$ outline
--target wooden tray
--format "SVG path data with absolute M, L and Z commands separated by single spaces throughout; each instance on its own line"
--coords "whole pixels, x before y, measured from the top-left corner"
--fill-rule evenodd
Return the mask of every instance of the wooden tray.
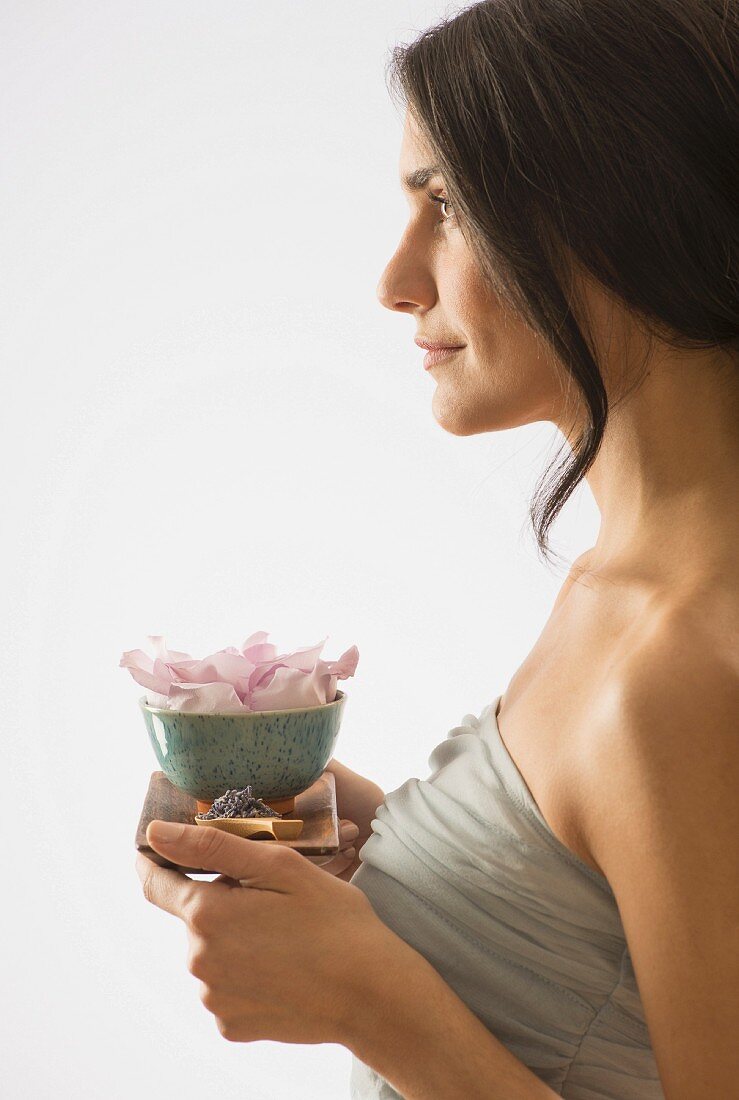
M 296 796 L 294 811 L 284 817 L 304 819 L 302 834 L 294 840 L 278 840 L 270 837 L 248 838 L 251 843 L 265 842 L 294 848 L 306 855 L 335 854 L 339 849 L 339 827 L 336 804 L 335 777 L 331 771 L 325 771 L 311 787 Z M 173 867 L 186 873 L 216 873 L 209 869 L 185 867 L 168 860 L 150 847 L 146 838 L 146 828 L 153 819 L 193 824 L 197 808 L 196 800 L 174 786 L 160 770 L 151 774 L 149 785 L 137 829 L 135 841 L 136 848 L 161 866 Z

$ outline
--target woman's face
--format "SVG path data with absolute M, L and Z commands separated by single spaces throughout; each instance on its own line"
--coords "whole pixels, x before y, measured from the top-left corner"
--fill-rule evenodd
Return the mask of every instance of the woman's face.
M 463 436 L 545 420 L 559 420 L 563 401 L 553 353 L 528 326 L 507 310 L 483 276 L 458 225 L 452 206 L 442 207 L 436 199 L 448 196 L 442 176 L 437 172 L 423 185 L 408 189 L 405 178 L 433 165 L 432 158 L 409 111 L 406 117 L 400 160 L 401 185 L 408 195 L 410 217 L 399 244 L 381 277 L 377 292 L 380 302 L 391 310 L 413 316 L 416 330 L 411 337 L 433 344 L 462 346 L 450 357 L 428 369 L 437 384 L 432 405 L 435 418 L 446 431 Z

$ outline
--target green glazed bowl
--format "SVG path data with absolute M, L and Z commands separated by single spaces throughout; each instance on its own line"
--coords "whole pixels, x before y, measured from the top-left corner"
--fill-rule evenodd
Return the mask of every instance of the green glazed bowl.
M 251 784 L 253 796 L 266 800 L 288 799 L 306 790 L 322 775 L 332 755 L 338 735 L 346 694 L 338 690 L 334 702 L 307 708 L 236 713 L 189 713 L 148 706 L 145 695 L 139 701 L 154 752 L 161 769 L 173 785 L 201 802 L 211 802 L 230 789 L 242 789 Z

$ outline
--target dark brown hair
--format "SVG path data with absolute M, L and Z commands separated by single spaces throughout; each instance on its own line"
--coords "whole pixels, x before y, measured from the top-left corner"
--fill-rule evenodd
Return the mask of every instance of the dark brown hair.
M 548 529 L 594 460 L 602 440 L 609 410 L 604 382 L 587 338 L 574 316 L 568 255 L 637 315 L 645 330 L 683 348 L 722 347 L 733 356 L 739 346 L 737 175 L 739 118 L 735 57 L 739 48 L 737 9 L 734 0 L 486 0 L 466 8 L 392 51 L 388 69 L 390 89 L 410 109 L 441 169 L 452 202 L 483 271 L 500 295 L 554 350 L 578 388 L 585 425 L 548 483 L 557 455 L 539 480 L 530 513 L 540 556 L 550 558 Z

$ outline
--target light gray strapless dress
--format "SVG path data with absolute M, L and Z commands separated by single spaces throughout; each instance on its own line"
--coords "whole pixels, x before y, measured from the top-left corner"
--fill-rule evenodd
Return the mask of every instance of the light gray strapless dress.
M 373 832 L 361 851 L 361 864 L 351 881 L 367 895 L 379 918 L 426 958 L 499 1041 L 565 1100 L 664 1100 L 632 965 L 614 894 L 605 878 L 574 855 L 553 835 L 501 738 L 496 719 L 500 695 L 477 716 L 468 713 L 428 757 L 432 773 L 426 781 L 412 778 L 387 796 L 372 822 Z M 352 1100 L 396 1100 L 401 1095 L 371 1068 L 353 1057 L 350 1084 Z

